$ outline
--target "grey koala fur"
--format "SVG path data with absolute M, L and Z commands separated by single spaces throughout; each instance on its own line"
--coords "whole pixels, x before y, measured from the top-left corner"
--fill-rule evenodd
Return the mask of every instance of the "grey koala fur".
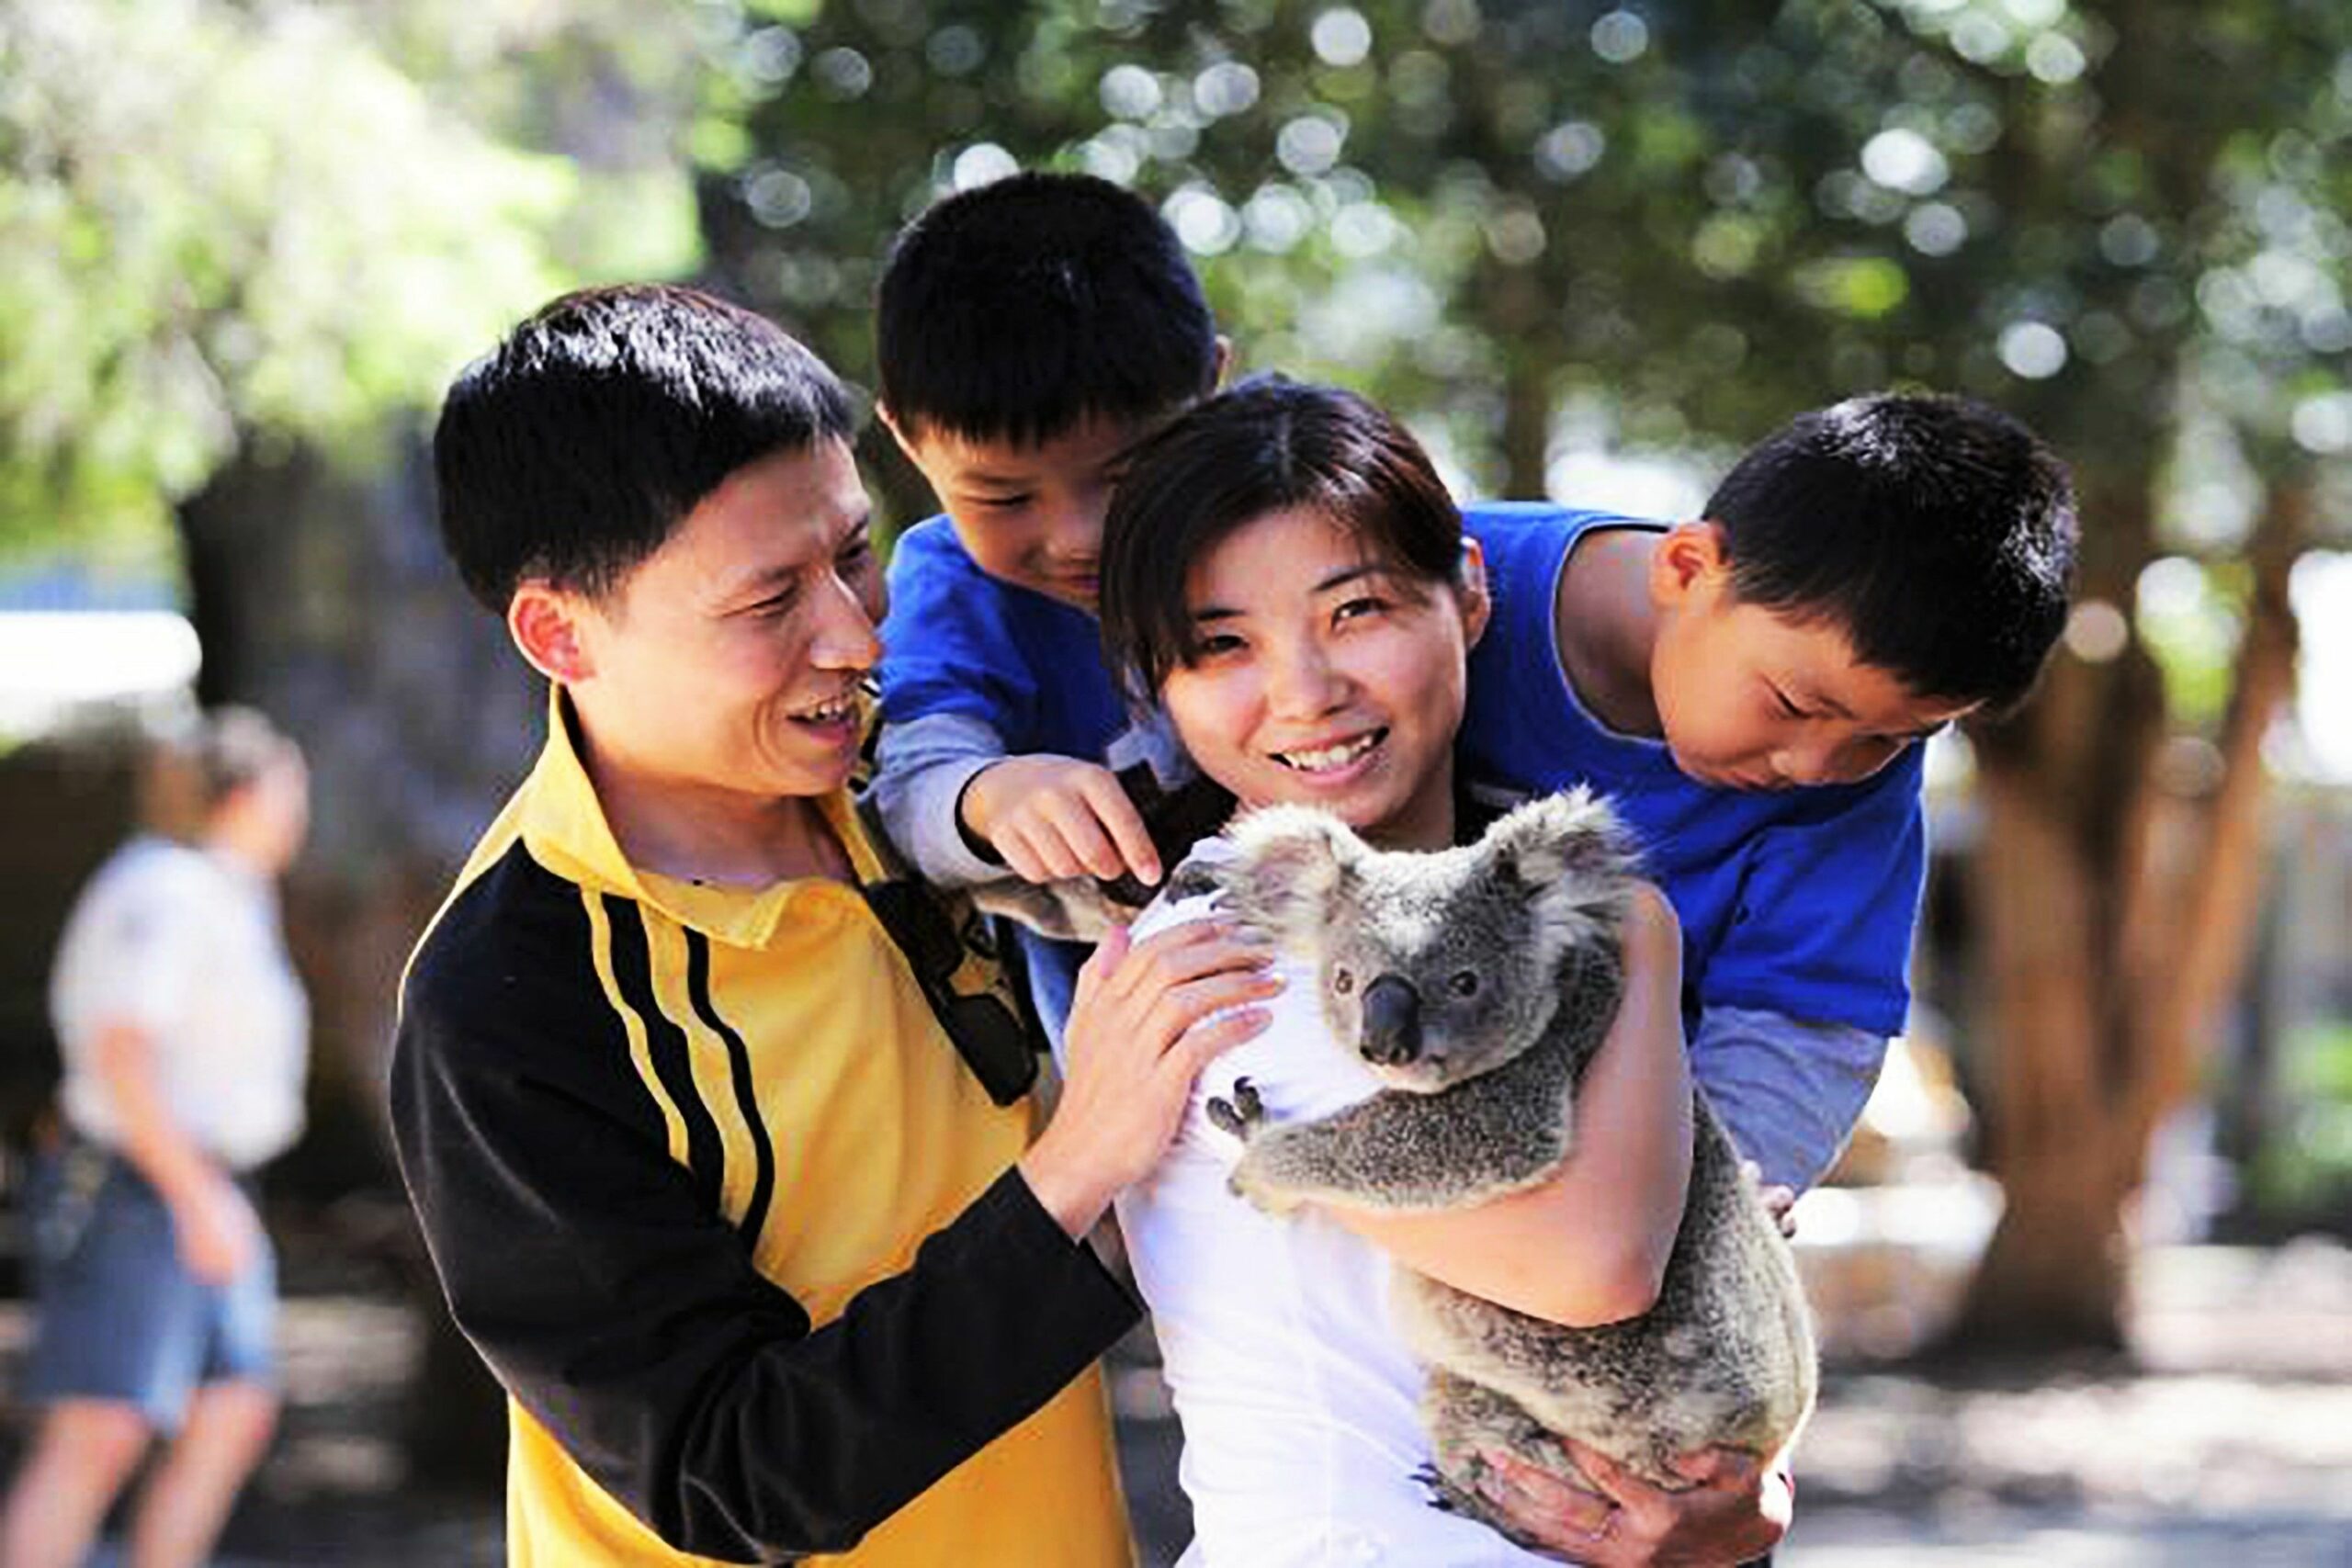
M 1495 823 L 1476 844 L 1430 853 L 1374 852 L 1328 814 L 1290 806 L 1250 814 L 1233 829 L 1231 859 L 1181 869 L 1173 891 L 1222 890 L 1224 908 L 1263 929 L 1313 968 L 1334 1043 L 1361 1053 L 1389 1087 L 1346 1111 L 1310 1121 L 1272 1123 L 1246 1081 L 1207 1111 L 1246 1145 L 1232 1179 L 1236 1191 L 1274 1213 L 1315 1199 L 1367 1209 L 1428 1211 L 1471 1205 L 1542 1184 L 1569 1154 L 1575 1086 L 1613 1021 L 1623 984 L 1619 931 L 1635 862 L 1608 806 L 1579 792 L 1531 802 Z M 1808 1315 L 1790 1250 L 1702 1094 L 1693 1094 L 1694 1147 L 1686 1209 L 1655 1306 L 1638 1318 L 1574 1328 L 1521 1314 L 1399 1267 L 1391 1302 L 1408 1344 L 1430 1371 L 1421 1412 L 1432 1443 L 1434 1500 L 1519 1538 L 1479 1495 L 1485 1449 L 1499 1449 L 1589 1486 L 1557 1434 L 1584 1441 L 1655 1485 L 1688 1487 L 1668 1460 L 1721 1444 L 1771 1459 L 1792 1443 L 1813 1404 L 1818 1374 Z

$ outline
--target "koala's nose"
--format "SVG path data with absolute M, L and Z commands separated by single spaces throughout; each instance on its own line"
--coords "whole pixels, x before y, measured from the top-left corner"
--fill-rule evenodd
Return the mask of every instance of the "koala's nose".
M 1374 1065 L 1397 1066 L 1412 1063 L 1421 1049 L 1420 996 L 1412 984 L 1402 976 L 1391 974 L 1375 977 L 1363 992 L 1361 1055 Z

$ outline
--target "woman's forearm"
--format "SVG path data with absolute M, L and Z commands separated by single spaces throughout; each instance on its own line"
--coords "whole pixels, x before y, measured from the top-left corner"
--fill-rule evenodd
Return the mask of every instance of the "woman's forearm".
M 1653 1304 L 1682 1215 L 1690 1172 L 1692 1089 L 1679 1021 L 1679 931 L 1662 897 L 1646 887 L 1638 896 L 1625 932 L 1626 983 L 1618 1013 L 1578 1088 L 1569 1157 L 1540 1186 L 1467 1209 L 1424 1213 L 1383 1213 L 1330 1205 L 1331 1216 L 1405 1265 L 1478 1296 L 1551 1321 L 1583 1325 L 1635 1316 Z
M 221 1174 L 220 1164 L 195 1141 L 173 1115 L 155 1076 L 153 1043 L 144 1028 L 119 1018 L 103 1024 L 93 1042 L 92 1061 L 115 1116 L 119 1153 L 168 1201 L 175 1201 L 218 1181 Z

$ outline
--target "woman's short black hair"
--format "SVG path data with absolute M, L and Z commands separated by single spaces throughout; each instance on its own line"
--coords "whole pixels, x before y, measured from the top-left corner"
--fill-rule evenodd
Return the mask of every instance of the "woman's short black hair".
M 1371 556 L 1404 577 L 1446 585 L 1460 581 L 1464 546 L 1460 512 L 1417 439 L 1383 410 L 1351 392 L 1270 377 L 1251 379 L 1194 406 L 1137 448 L 1114 495 L 1106 519 L 1101 567 L 1101 626 L 1106 664 L 1136 695 L 1155 695 L 1170 673 L 1198 657 L 1197 632 L 1188 610 L 1185 589 L 1192 569 L 1225 538 L 1255 519 L 1284 511 L 1312 510 L 1358 536 Z

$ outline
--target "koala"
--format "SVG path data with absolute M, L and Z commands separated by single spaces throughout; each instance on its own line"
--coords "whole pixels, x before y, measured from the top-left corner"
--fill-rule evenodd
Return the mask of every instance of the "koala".
M 1634 859 L 1610 807 L 1581 792 L 1534 801 L 1497 820 L 1476 844 L 1430 853 L 1374 852 L 1329 814 L 1290 806 L 1256 812 L 1236 825 L 1231 859 L 1179 871 L 1177 892 L 1221 890 L 1225 908 L 1266 931 L 1313 969 L 1332 1041 L 1359 1055 L 1385 1086 L 1369 1100 L 1326 1118 L 1274 1123 L 1245 1080 L 1206 1110 L 1245 1145 L 1231 1181 L 1237 1193 L 1278 1214 L 1313 1199 L 1384 1210 L 1435 1211 L 1476 1204 L 1542 1183 L 1570 1152 L 1572 1096 L 1614 1016 L 1623 983 L 1619 938 Z M 1421 1408 L 1435 1462 L 1423 1472 L 1435 1506 L 1471 1515 L 1531 1547 L 1487 1507 L 1478 1491 L 1487 1449 L 1503 1450 L 1589 1487 L 1558 1437 L 1576 1437 L 1662 1488 L 1687 1487 L 1669 1459 L 1719 1444 L 1773 1458 L 1793 1441 L 1814 1402 L 1818 1373 L 1810 1323 L 1791 1253 L 1702 1094 L 1695 1096 L 1689 1200 L 1656 1306 L 1636 1319 L 1579 1329 L 1534 1318 L 1399 1268 L 1391 1299 L 1406 1343 L 1429 1371 Z

